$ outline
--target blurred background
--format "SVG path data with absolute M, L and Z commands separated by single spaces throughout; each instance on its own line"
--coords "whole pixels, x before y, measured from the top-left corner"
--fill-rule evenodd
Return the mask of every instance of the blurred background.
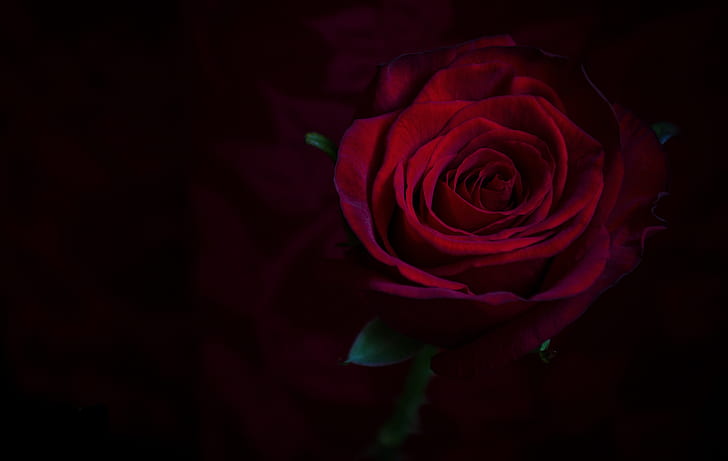
M 303 143 L 303 134 L 316 130 L 337 141 L 350 122 L 360 95 L 374 74 L 375 66 L 399 55 L 493 34 L 510 33 L 517 41 L 580 60 L 608 100 L 624 105 L 648 122 L 668 120 L 679 126 L 682 134 L 665 144 L 672 170 L 669 196 L 657 207 L 670 229 L 650 238 L 643 263 L 552 342 L 559 355 L 548 366 L 531 356 L 478 381 L 432 380 L 417 432 L 404 447 L 409 460 L 499 460 L 728 459 L 725 443 L 728 377 L 725 366 L 726 270 L 728 259 L 725 138 L 726 114 L 723 8 L 697 2 L 646 5 L 620 0 L 598 4 L 566 2 L 413 1 L 305 2 L 167 1 L 48 2 L 7 0 L 0 7 L 0 156 L 3 332 L 0 456 L 8 461 L 67 456 L 91 460 L 358 460 L 388 415 L 406 374 L 406 365 L 374 370 L 339 364 L 370 312 L 350 286 L 349 268 L 341 264 L 343 234 L 329 158 Z

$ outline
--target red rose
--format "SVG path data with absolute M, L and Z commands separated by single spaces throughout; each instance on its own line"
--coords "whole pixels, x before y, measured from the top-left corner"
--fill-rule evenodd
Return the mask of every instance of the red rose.
M 647 233 L 660 227 L 651 210 L 666 182 L 665 160 L 658 140 L 649 127 L 622 109 L 607 102 L 577 64 L 534 48 L 516 46 L 510 37 L 491 37 L 425 53 L 403 55 L 381 68 L 373 85 L 373 102 L 343 135 L 336 166 L 335 181 L 344 215 L 354 233 L 381 269 L 368 282 L 373 291 L 397 296 L 395 302 L 379 304 L 383 319 L 407 335 L 444 348 L 432 361 L 435 372 L 466 376 L 527 353 L 574 321 L 600 293 L 637 265 Z

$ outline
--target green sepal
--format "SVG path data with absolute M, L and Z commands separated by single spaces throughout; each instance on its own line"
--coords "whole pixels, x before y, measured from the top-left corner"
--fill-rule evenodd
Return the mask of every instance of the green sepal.
M 652 129 L 656 135 L 660 144 L 664 144 L 675 135 L 679 134 L 680 130 L 677 126 L 669 122 L 656 122 L 651 125 Z
M 323 135 L 319 133 L 314 132 L 310 132 L 305 135 L 305 140 L 306 144 L 310 145 L 317 148 L 321 150 L 325 153 L 336 163 L 337 157 L 337 153 L 338 149 L 335 143 Z
M 546 364 L 550 363 L 556 355 L 557 351 L 550 348 L 551 343 L 551 339 L 548 339 L 542 343 L 537 350 L 538 355 L 541 361 Z
M 547 351 L 550 345 L 551 341 L 551 339 L 548 339 L 542 343 L 539 347 L 539 353 L 542 353 Z
M 377 318 L 368 323 L 360 332 L 354 342 L 344 363 L 372 367 L 391 365 L 405 361 L 413 357 L 424 347 L 423 343 L 408 337 L 392 329 L 379 319 Z

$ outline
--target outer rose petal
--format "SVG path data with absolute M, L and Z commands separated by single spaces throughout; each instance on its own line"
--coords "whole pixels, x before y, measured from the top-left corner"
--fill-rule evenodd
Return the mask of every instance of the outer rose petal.
M 372 305 L 379 305 L 387 308 L 380 311 L 381 318 L 398 331 L 427 343 L 446 348 L 456 348 L 478 339 L 486 330 L 512 318 L 528 309 L 533 303 L 525 302 L 514 299 L 508 303 L 497 306 L 493 306 L 471 297 L 464 296 L 458 299 L 439 297 L 435 294 L 432 298 L 404 297 L 394 296 L 378 291 L 369 291 L 367 295 Z M 450 315 L 442 315 L 445 311 Z
M 476 340 L 462 347 L 444 351 L 435 356 L 432 363 L 433 370 L 437 373 L 449 376 L 468 377 L 483 375 L 493 368 L 503 365 L 526 354 L 537 347 L 544 341 L 556 335 L 582 315 L 594 300 L 623 276 L 633 270 L 639 262 L 641 253 L 632 248 L 623 246 L 623 242 L 612 242 L 610 253 L 611 258 L 607 263 L 602 273 L 587 291 L 574 297 L 547 302 L 537 302 L 524 312 L 512 319 L 489 330 Z
M 462 347 L 444 351 L 433 357 L 432 366 L 434 371 L 439 374 L 457 377 L 470 377 L 482 375 L 494 368 L 505 364 L 524 355 L 537 347 L 544 341 L 552 337 L 578 318 L 595 299 L 624 273 L 623 266 L 616 261 L 610 261 L 604 272 L 588 291 L 582 294 L 568 299 L 549 302 L 535 303 L 526 311 L 499 326 L 493 328 L 476 340 Z M 638 257 L 630 265 L 636 265 Z
M 545 53 L 538 48 L 520 47 L 494 47 L 477 49 L 461 55 L 454 61 L 452 65 L 462 65 L 496 61 L 504 62 L 514 68 L 516 75 L 532 77 L 544 83 L 559 95 L 564 107 L 564 113 L 578 126 L 600 142 L 607 153 L 619 150 L 619 128 L 610 104 L 591 82 L 583 69 L 566 58 Z
M 620 198 L 617 202 L 609 217 L 608 226 L 612 232 L 623 231 L 636 225 L 643 226 L 655 220 L 650 210 L 655 201 L 654 191 L 663 187 L 667 180 L 667 170 L 665 156 L 657 139 L 650 127 L 623 108 L 615 105 L 615 109 L 625 141 L 623 149 L 624 171 L 624 179 L 620 193 Z
M 455 100 L 479 100 L 498 95 L 508 94 L 514 76 L 513 69 L 501 62 L 488 62 L 490 63 L 472 64 L 446 68 L 438 71 L 427 83 L 417 96 L 415 102 L 450 101 Z M 473 82 L 479 82 L 475 86 Z
M 364 111 L 363 116 L 377 115 L 406 107 L 412 102 L 422 86 L 436 71 L 449 65 L 454 59 L 463 54 L 479 48 L 499 46 L 516 46 L 515 42 L 508 36 L 483 37 L 454 47 L 437 49 L 429 52 L 417 53 L 403 55 L 386 65 L 382 66 L 374 80 L 376 89 L 373 103 L 370 109 Z

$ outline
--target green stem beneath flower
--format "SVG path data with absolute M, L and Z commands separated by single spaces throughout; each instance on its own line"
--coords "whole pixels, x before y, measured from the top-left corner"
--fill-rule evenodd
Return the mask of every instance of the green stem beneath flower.
M 429 381 L 433 374 L 430 368 L 431 357 L 437 352 L 437 348 L 426 344 L 413 359 L 410 370 L 405 382 L 404 389 L 396 403 L 391 417 L 381 428 L 378 434 L 377 440 L 371 452 L 374 458 L 382 461 L 398 459 L 399 451 L 409 435 L 416 429 L 418 411 L 425 399 L 425 394 Z

